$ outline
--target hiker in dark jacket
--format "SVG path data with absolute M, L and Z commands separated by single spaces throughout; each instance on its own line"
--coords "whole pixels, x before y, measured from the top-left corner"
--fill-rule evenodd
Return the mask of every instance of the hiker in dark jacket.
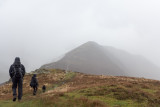
M 38 80 L 37 82 L 36 74 L 34 74 L 31 80 L 30 85 L 33 89 L 33 95 L 36 95 L 37 90 L 38 86 Z
M 20 59 L 19 57 L 16 57 L 14 63 L 10 66 L 9 73 L 10 76 L 12 80 L 13 85 L 12 83 L 13 98 L 13 101 L 16 101 L 17 95 L 16 90 L 18 84 L 18 101 L 20 101 L 22 97 L 22 92 L 23 82 L 23 78 L 25 74 L 25 67 L 21 64 Z
M 47 86 L 43 85 L 42 90 L 44 93 L 46 91 L 46 87 Z

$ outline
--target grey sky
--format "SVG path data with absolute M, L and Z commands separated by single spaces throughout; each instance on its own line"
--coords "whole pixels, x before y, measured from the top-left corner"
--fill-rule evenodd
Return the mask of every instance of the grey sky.
M 91 0 L 26 0 L 0 0 L 0 58 L 1 72 L 8 72 L 8 69 L 11 63 L 12 64 L 15 57 L 19 55 L 26 68 L 28 72 L 35 69 L 40 67 L 41 65 L 51 61 L 68 51 L 88 41 L 94 41 L 99 43 L 99 44 L 107 46 L 107 45 L 126 50 L 132 53 L 143 55 L 155 63 L 160 66 L 160 42 L 159 44 L 160 36 L 160 1 L 158 0 Z

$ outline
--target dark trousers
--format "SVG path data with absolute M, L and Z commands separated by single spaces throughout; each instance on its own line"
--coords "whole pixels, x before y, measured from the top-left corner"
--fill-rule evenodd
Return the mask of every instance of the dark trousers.
M 36 95 L 37 90 L 37 86 L 33 86 L 33 95 Z
M 22 93 L 23 83 L 23 79 L 21 78 L 17 78 L 13 77 L 12 80 L 13 84 L 12 85 L 13 96 L 17 96 L 16 90 L 17 88 L 17 84 L 18 86 L 18 99 L 21 99 L 22 97 Z

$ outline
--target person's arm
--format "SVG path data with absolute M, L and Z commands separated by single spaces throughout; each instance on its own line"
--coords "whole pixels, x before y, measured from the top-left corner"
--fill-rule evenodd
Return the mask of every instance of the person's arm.
M 37 86 L 39 85 L 38 82 L 37 78 L 35 78 Z
M 24 77 L 26 70 L 25 72 L 25 68 L 23 64 L 22 66 L 21 64 L 23 72 L 22 73 L 23 77 Z
M 31 78 L 30 85 L 32 87 L 33 78 Z
M 9 71 L 9 74 L 12 79 L 13 76 L 13 68 L 11 64 Z

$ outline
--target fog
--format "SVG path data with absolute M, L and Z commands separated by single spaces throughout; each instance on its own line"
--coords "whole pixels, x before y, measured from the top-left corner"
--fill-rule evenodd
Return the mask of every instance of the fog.
M 29 72 L 38 68 L 42 65 L 46 63 L 54 61 L 58 57 L 62 56 L 63 54 L 80 45 L 88 41 L 94 41 L 102 45 L 107 46 L 112 46 L 116 48 L 125 50 L 131 53 L 142 55 L 144 56 L 160 67 L 160 42 L 159 44 L 160 36 L 160 13 L 159 15 L 160 7 L 160 0 L 131 0 L 82 0 L 78 1 L 72 0 L 60 0 L 56 1 L 50 0 L 0 0 L 0 70 L 1 74 L 0 79 L 8 74 L 8 70 L 10 66 L 13 62 L 15 57 L 18 56 L 20 57 L 22 62 L 26 68 L 26 71 Z

